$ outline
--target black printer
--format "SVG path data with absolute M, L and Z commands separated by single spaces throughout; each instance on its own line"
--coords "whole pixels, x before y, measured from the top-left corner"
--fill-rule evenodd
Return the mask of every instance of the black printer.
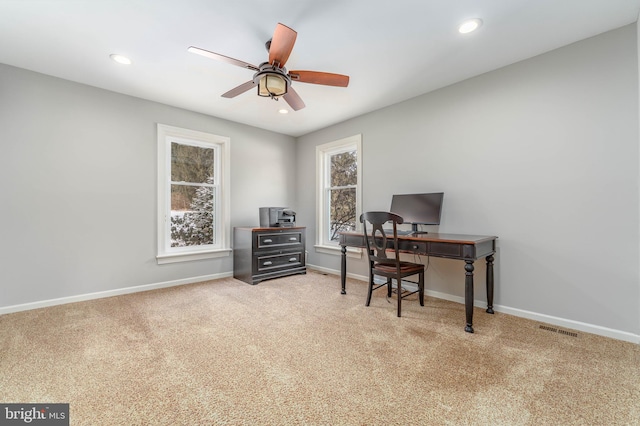
M 288 208 L 280 207 L 259 207 L 260 227 L 295 227 L 295 212 Z

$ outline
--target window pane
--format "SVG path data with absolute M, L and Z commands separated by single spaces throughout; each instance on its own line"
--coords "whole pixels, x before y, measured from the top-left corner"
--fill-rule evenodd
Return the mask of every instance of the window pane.
M 331 156 L 331 167 L 330 186 L 332 187 L 353 185 L 357 185 L 357 159 L 356 150 L 353 151 L 337 154 Z
M 171 235 L 171 247 L 195 246 L 200 245 L 210 245 L 214 243 L 215 239 L 213 221 L 214 217 L 213 213 L 214 199 L 214 188 L 210 186 L 171 185 L 171 223 L 170 227 Z
M 330 205 L 330 223 L 329 236 L 331 241 L 338 241 L 338 232 L 351 231 L 355 231 L 356 223 L 356 188 L 345 189 L 331 190 L 330 195 L 331 204 Z
M 181 144 L 173 142 L 171 144 L 171 180 L 175 182 L 180 182 L 203 183 L 208 179 L 206 178 L 213 176 L 214 170 L 214 149 Z

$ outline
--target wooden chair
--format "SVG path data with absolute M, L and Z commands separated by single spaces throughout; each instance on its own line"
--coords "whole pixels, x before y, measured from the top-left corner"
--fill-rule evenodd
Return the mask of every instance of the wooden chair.
M 392 294 L 392 281 L 395 280 L 397 284 L 397 316 L 401 317 L 401 303 L 403 298 L 418 292 L 420 305 L 424 307 L 424 285 L 425 265 L 400 260 L 397 232 L 397 225 L 403 223 L 403 217 L 390 212 L 365 212 L 360 217 L 360 221 L 363 225 L 370 266 L 368 295 L 366 303 L 369 307 L 373 291 L 384 286 L 387 286 L 387 294 L 390 298 Z M 418 291 L 402 291 L 402 279 L 418 274 Z M 376 275 L 387 278 L 384 284 L 376 284 L 373 279 Z M 391 221 L 393 234 L 388 235 L 383 226 Z M 394 257 L 387 256 L 387 251 L 393 251 Z

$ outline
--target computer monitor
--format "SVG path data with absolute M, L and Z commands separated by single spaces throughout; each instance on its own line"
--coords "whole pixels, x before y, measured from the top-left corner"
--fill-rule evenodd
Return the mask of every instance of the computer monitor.
M 439 225 L 440 223 L 444 193 L 440 192 L 438 193 L 406 194 L 397 194 L 393 195 L 390 210 L 403 218 L 404 223 L 410 223 L 412 226 L 412 234 L 427 233 L 427 231 L 418 231 L 418 225 Z

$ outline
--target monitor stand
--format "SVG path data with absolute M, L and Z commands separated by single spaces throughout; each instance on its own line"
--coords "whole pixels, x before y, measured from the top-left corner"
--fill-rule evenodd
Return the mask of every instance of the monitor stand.
M 422 234 L 428 234 L 428 231 L 422 231 L 418 230 L 418 224 L 414 223 L 412 223 L 412 231 L 410 235 L 417 235 L 415 236 Z

